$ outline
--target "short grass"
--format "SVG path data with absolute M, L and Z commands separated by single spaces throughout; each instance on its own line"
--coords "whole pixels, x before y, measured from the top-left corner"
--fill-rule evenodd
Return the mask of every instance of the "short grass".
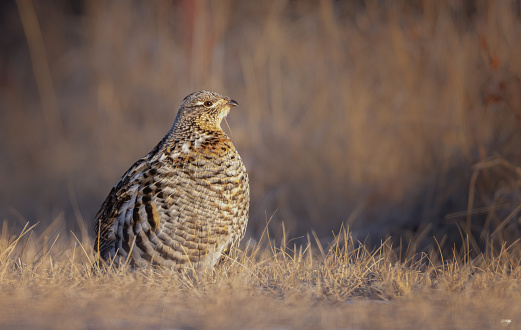
M 202 271 L 159 269 L 98 268 L 89 241 L 80 243 L 78 238 L 63 239 L 54 233 L 53 239 L 37 236 L 28 226 L 18 235 L 9 237 L 5 224 L 0 246 L 0 327 L 5 328 L 137 328 L 319 328 L 386 329 L 485 328 L 518 327 L 521 323 L 521 280 L 520 253 L 506 247 L 494 253 L 469 260 L 462 250 L 446 261 L 441 255 L 418 253 L 406 260 L 401 260 L 393 247 L 386 241 L 372 251 L 353 240 L 348 230 L 343 230 L 332 245 L 325 247 L 311 239 L 306 246 L 293 246 L 286 239 L 277 244 L 265 235 L 262 242 L 237 251 L 213 270 Z

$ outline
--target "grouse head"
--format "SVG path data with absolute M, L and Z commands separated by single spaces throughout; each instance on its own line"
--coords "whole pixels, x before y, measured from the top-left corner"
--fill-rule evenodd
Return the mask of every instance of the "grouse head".
M 227 115 L 232 107 L 238 106 L 238 103 L 230 98 L 214 92 L 208 91 L 197 91 L 185 97 L 176 117 L 176 123 L 182 125 L 196 125 L 197 127 L 206 131 L 221 131 L 221 122 Z

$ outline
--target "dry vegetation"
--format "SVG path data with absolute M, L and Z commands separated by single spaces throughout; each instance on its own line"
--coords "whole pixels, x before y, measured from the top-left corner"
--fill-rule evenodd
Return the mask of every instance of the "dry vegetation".
M 456 254 L 449 260 L 440 260 L 440 255 L 415 254 L 411 259 L 399 260 L 392 246 L 386 241 L 377 249 L 370 251 L 352 239 L 348 231 L 343 230 L 334 244 L 326 247 L 309 243 L 301 247 L 291 246 L 286 242 L 252 245 L 232 256 L 213 271 L 179 272 L 167 269 L 100 269 L 94 266 L 90 240 L 81 244 L 78 240 L 68 246 L 58 239 L 45 242 L 31 231 L 26 230 L 19 236 L 7 238 L 5 225 L 0 249 L 0 326 L 5 327 L 100 328 L 250 328 L 263 327 L 388 329 L 469 328 L 498 328 L 520 324 L 519 305 L 521 301 L 521 272 L 519 252 L 505 248 L 490 256 L 472 259 Z
M 521 323 L 520 252 L 521 167 L 521 6 L 518 1 L 192 1 L 32 1 L 0 2 L 0 215 L 4 221 L 0 246 L 0 326 L 84 328 L 110 327 L 151 328 L 189 327 L 404 328 L 483 328 L 518 327 Z M 214 272 L 178 273 L 161 269 L 93 271 L 91 220 L 112 185 L 133 161 L 147 153 L 170 127 L 182 97 L 198 89 L 211 89 L 233 97 L 242 106 L 227 118 L 233 139 L 251 175 L 252 201 L 247 244 Z

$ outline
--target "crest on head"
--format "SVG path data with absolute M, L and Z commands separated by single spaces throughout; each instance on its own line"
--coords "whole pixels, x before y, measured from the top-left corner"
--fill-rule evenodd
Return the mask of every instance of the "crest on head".
M 185 97 L 177 115 L 176 122 L 182 120 L 188 120 L 197 124 L 203 129 L 212 130 L 221 130 L 220 126 L 221 122 L 228 114 L 232 106 L 238 106 L 237 102 L 228 97 L 212 91 L 200 91 L 189 94 Z

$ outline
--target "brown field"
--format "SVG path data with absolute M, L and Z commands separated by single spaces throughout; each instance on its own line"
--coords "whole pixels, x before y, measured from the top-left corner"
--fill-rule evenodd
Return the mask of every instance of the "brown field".
M 74 1 L 1 1 L 0 7 L 0 217 L 4 223 L 0 245 L 0 327 L 42 328 L 355 328 L 521 328 L 520 252 L 521 218 L 521 7 L 520 1 L 235 1 Z M 103 274 L 92 269 L 92 219 L 112 185 L 133 162 L 147 153 L 170 128 L 183 96 L 205 88 L 233 97 L 240 105 L 223 124 L 249 170 L 252 200 L 248 230 L 242 249 L 214 271 L 178 273 L 168 270 L 111 270 Z
M 31 232 L 8 239 L 5 228 L 1 239 L 0 272 L 0 324 L 2 328 L 11 327 L 29 328 L 34 327 L 71 329 L 76 328 L 270 328 L 430 329 L 518 327 L 521 322 L 519 307 L 521 303 L 521 272 L 519 251 L 501 250 L 493 255 L 470 259 L 465 256 L 442 261 L 439 255 L 416 254 L 413 258 L 400 261 L 389 242 L 383 242 L 377 250 L 369 251 L 352 239 L 348 231 L 343 230 L 335 243 L 327 247 L 309 243 L 303 247 L 289 246 L 285 239 L 280 244 L 252 245 L 226 260 L 213 271 L 182 272 L 166 269 L 150 269 L 130 270 L 123 267 L 102 272 L 95 265 L 89 241 L 80 244 L 78 240 L 68 246 L 38 237 Z

